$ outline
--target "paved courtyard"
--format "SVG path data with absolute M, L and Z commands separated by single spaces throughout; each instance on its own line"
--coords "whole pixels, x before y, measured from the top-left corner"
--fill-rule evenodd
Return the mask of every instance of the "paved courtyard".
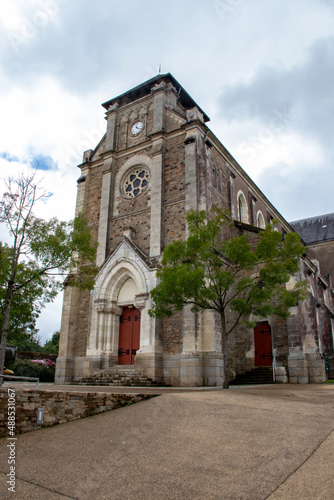
M 16 493 L 7 491 L 8 455 L 7 438 L 0 440 L 0 497 L 23 499 L 96 499 L 162 500 L 166 499 L 297 500 L 334 500 L 333 462 L 334 464 L 334 385 L 282 385 L 241 388 L 227 390 L 193 390 L 163 389 L 161 395 L 152 399 L 92 417 L 21 435 L 17 438 Z M 118 388 L 117 392 L 137 392 L 131 388 Z M 103 391 L 114 392 L 114 388 L 99 388 Z M 82 388 L 92 391 L 96 388 Z

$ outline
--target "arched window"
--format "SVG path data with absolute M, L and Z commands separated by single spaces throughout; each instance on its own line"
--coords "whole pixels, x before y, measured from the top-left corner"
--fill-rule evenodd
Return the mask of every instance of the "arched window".
M 249 224 L 248 208 L 246 199 L 242 191 L 239 191 L 237 197 L 237 202 L 238 218 L 240 221 Z
M 264 217 L 261 211 L 258 211 L 257 214 L 257 226 L 260 228 L 265 229 L 265 222 Z
M 220 169 L 217 169 L 217 189 L 221 194 L 221 173 Z
M 215 167 L 214 167 L 212 172 L 213 176 L 212 174 L 213 178 L 213 186 L 216 190 L 217 188 L 217 171 Z
M 213 187 L 220 192 L 221 192 L 221 172 L 219 168 L 215 167 L 213 167 L 212 172 L 212 177 Z

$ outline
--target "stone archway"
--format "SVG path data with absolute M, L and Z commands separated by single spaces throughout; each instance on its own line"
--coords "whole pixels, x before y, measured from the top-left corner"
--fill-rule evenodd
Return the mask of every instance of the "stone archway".
M 135 360 L 135 369 L 147 376 L 154 377 L 161 371 L 162 346 L 156 319 L 149 316 L 148 312 L 151 306 L 150 290 L 157 284 L 156 268 L 149 265 L 147 258 L 125 235 L 119 245 L 102 267 L 97 277 L 95 287 L 92 293 L 91 298 L 90 328 L 84 364 L 85 376 L 100 370 L 106 370 L 119 364 L 119 334 L 120 318 L 125 307 L 135 308 L 140 311 L 140 345 L 133 346 L 136 351 Z
M 141 270 L 132 262 L 128 259 L 122 259 L 104 270 L 98 278 L 95 286 L 89 343 L 87 351 L 87 355 L 105 354 L 109 356 L 113 364 L 117 364 L 118 354 L 119 326 L 119 319 L 122 313 L 123 307 L 128 306 L 136 307 L 138 309 L 145 309 L 146 301 L 148 296 L 145 278 Z

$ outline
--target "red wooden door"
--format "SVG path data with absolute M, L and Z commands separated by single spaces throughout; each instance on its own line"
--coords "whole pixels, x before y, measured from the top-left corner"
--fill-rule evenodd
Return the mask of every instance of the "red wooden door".
M 255 357 L 255 366 L 272 366 L 272 349 L 271 328 L 268 322 L 263 322 L 257 324 L 254 330 Z
M 138 309 L 125 307 L 120 317 L 119 338 L 118 363 L 121 365 L 127 365 L 134 364 L 136 352 L 140 347 L 140 312 Z

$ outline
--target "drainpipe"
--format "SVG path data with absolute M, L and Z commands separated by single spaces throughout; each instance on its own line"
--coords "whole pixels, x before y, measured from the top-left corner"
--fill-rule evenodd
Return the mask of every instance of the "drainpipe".
M 316 267 L 315 276 L 315 280 L 316 294 L 317 306 L 316 304 L 318 318 L 319 332 L 319 338 L 320 342 L 319 349 L 321 356 L 323 356 L 323 350 L 324 352 L 323 345 L 323 334 L 321 322 L 321 318 L 319 297 L 318 282 L 318 278 L 319 272 L 317 266 L 314 267 Z
M 273 349 L 273 359 L 272 363 L 273 373 L 273 382 L 277 381 L 276 380 L 276 358 L 278 351 L 277 349 Z

